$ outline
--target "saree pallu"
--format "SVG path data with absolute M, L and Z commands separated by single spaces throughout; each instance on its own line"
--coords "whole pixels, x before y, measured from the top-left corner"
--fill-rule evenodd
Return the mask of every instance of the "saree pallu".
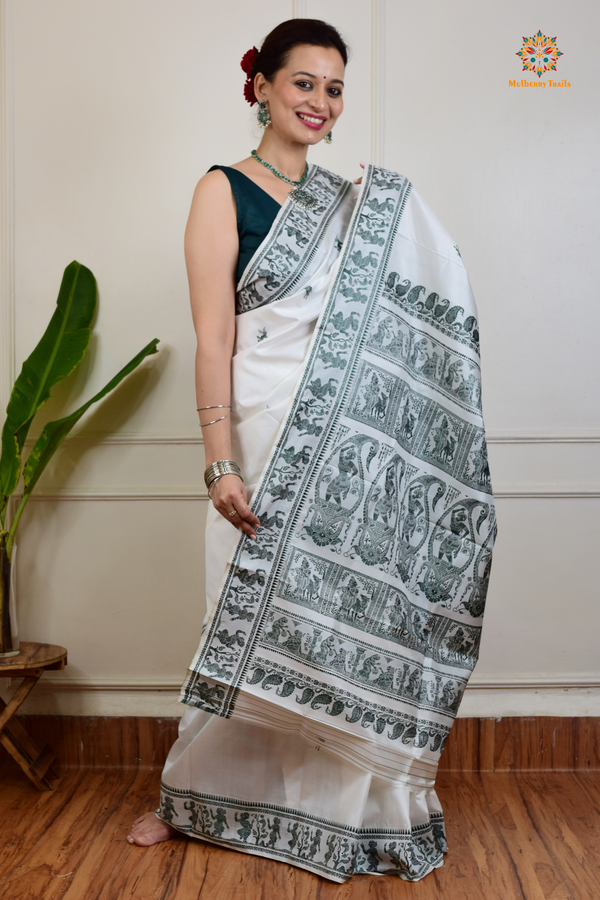
M 289 198 L 238 284 L 236 350 L 233 361 L 232 440 L 260 526 L 256 542 L 241 537 L 211 507 L 206 538 L 208 611 L 199 648 L 181 692 L 187 710 L 163 774 L 159 816 L 183 832 L 229 847 L 294 864 L 340 883 L 355 873 L 394 874 L 416 881 L 441 864 L 447 848 L 442 810 L 434 788 L 437 765 L 477 657 L 496 526 L 481 409 L 479 338 L 474 300 L 458 248 L 405 177 L 369 165 L 360 188 L 314 165 L 297 202 Z

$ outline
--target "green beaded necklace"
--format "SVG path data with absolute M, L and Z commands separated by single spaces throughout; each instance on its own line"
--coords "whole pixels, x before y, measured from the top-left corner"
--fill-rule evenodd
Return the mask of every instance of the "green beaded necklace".
M 256 150 L 252 150 L 251 153 L 252 157 L 272 172 L 277 177 L 289 184 L 291 184 L 297 187 L 302 185 L 305 181 L 308 175 L 309 167 L 306 161 L 304 173 L 300 180 L 293 180 L 288 178 L 282 174 L 270 164 L 264 160 L 257 154 Z

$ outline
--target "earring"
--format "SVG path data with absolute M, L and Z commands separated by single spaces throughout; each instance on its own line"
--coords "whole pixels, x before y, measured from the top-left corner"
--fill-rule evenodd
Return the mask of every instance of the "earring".
M 267 126 L 271 124 L 271 119 L 270 114 L 265 102 L 261 100 L 259 103 L 259 108 L 257 113 L 257 117 L 258 125 L 265 130 Z
M 325 136 L 324 141 L 325 143 L 330 144 L 332 143 L 332 133 L 331 131 Z

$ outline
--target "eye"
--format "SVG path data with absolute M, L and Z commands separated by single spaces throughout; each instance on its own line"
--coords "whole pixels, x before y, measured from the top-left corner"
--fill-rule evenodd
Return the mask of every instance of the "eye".
M 309 88 L 309 90 L 312 86 L 313 85 L 309 82 L 305 81 L 299 81 L 295 83 L 297 84 L 296 85 L 303 88 Z
M 329 93 L 333 96 L 338 97 L 342 95 L 342 91 L 339 88 L 333 87 L 329 89 Z

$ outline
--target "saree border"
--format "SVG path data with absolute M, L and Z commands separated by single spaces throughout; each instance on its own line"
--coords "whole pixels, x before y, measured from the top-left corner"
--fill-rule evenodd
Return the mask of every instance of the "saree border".
M 285 201 L 268 234 L 244 270 L 236 291 L 236 314 L 240 315 L 281 299 L 292 291 L 308 267 L 318 248 L 320 241 L 352 187 L 351 182 L 319 166 L 311 165 L 303 190 L 312 191 L 316 204 L 308 209 L 295 205 L 290 198 Z
M 172 787 L 163 780 L 161 784 L 160 806 L 156 816 L 181 832 L 226 847 L 288 863 L 341 883 L 355 874 L 395 874 L 406 881 L 416 881 L 443 864 L 443 854 L 448 851 L 443 813 L 430 813 L 428 822 L 406 829 L 356 828 L 288 807 L 236 799 Z M 234 824 L 230 825 L 226 817 L 233 814 Z M 181 824 L 174 823 L 174 818 L 180 818 Z

